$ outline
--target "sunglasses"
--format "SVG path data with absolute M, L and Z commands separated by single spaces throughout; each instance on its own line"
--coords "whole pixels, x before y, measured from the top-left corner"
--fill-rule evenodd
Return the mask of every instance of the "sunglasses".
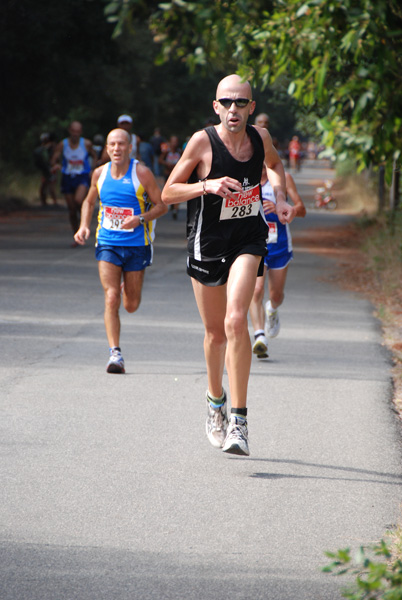
M 247 106 L 252 101 L 251 99 L 243 98 L 238 98 L 234 99 L 228 98 L 222 98 L 217 100 L 223 107 L 227 109 L 230 108 L 233 103 L 239 108 L 243 108 Z

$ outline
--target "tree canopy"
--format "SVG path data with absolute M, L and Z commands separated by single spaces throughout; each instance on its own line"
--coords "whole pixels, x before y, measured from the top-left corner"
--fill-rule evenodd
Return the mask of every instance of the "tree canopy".
M 378 164 L 399 159 L 402 145 L 402 13 L 398 0 L 200 0 L 195 1 L 173 0 L 156 6 L 152 3 L 148 8 L 149 25 L 155 39 L 161 46 L 159 63 L 174 58 L 186 64 L 193 73 L 199 67 L 205 70 L 235 70 L 258 86 L 265 87 L 279 81 L 287 81 L 288 93 L 317 117 L 317 126 L 322 132 L 324 144 L 343 161 L 353 156 L 361 169 L 372 163 Z M 142 0 L 114 0 L 108 7 L 109 17 L 117 19 L 117 29 L 143 6 Z
M 2 58 L 2 72 L 5 88 L 0 96 L 0 164 L 4 171 L 9 164 L 21 170 L 33 167 L 32 153 L 42 131 L 51 131 L 59 139 L 65 135 L 70 120 L 81 120 L 85 137 L 91 138 L 98 133 L 107 134 L 114 125 L 119 114 L 130 113 L 134 120 L 133 130 L 146 138 L 152 134 L 155 127 L 160 127 L 165 137 L 176 133 L 182 141 L 195 130 L 202 127 L 206 119 L 212 115 L 211 103 L 217 79 L 207 74 L 202 76 L 189 74 L 185 64 L 171 60 L 161 65 L 154 64 L 158 50 L 146 21 L 148 13 L 137 16 L 133 22 L 134 34 L 127 24 L 119 37 L 112 39 L 114 25 L 108 22 L 104 12 L 105 4 L 103 0 L 70 0 L 56 4 L 51 0 L 4 0 L 0 14 L 0 50 Z

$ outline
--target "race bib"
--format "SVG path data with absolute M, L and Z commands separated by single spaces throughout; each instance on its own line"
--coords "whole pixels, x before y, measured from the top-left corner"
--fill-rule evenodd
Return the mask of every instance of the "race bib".
M 277 223 L 275 222 L 268 222 L 269 233 L 268 234 L 268 243 L 277 243 L 278 239 L 278 232 Z
M 106 206 L 104 209 L 104 216 L 102 226 L 106 229 L 115 231 L 120 229 L 123 233 L 126 232 L 133 232 L 135 228 L 129 229 L 122 229 L 122 225 L 126 217 L 130 217 L 134 215 L 133 208 L 126 208 L 110 207 Z
M 249 217 L 258 215 L 260 208 L 260 198 L 259 184 L 238 194 L 233 194 L 232 198 L 223 198 L 220 216 L 220 220 L 229 220 Z
M 76 160 L 72 159 L 68 161 L 67 168 L 67 174 L 72 175 L 77 175 L 82 173 L 84 169 L 84 164 L 82 160 Z

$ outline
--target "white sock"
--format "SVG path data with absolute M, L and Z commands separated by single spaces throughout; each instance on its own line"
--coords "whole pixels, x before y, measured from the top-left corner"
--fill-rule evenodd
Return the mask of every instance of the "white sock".
M 254 338 L 256 339 L 261 335 L 265 335 L 264 330 L 260 329 L 261 330 L 256 330 L 254 333 Z
M 271 301 L 268 301 L 266 307 L 267 312 L 272 313 L 276 312 L 277 310 L 277 308 L 273 308 Z

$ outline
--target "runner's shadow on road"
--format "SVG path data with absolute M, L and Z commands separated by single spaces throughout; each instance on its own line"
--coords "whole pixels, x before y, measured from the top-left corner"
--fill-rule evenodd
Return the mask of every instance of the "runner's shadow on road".
M 264 479 L 284 479 L 288 478 L 293 479 L 317 479 L 347 481 L 355 481 L 369 483 L 377 483 L 388 485 L 402 486 L 402 475 L 391 473 L 387 473 L 357 468 L 306 462 L 299 460 L 269 459 L 252 458 L 244 459 L 251 462 L 262 462 L 289 465 L 335 471 L 341 473 L 348 473 L 364 477 L 358 478 L 346 477 L 315 474 L 279 473 L 259 472 L 249 475 L 250 478 Z M 369 479 L 365 477 L 367 476 L 377 477 L 381 479 Z

